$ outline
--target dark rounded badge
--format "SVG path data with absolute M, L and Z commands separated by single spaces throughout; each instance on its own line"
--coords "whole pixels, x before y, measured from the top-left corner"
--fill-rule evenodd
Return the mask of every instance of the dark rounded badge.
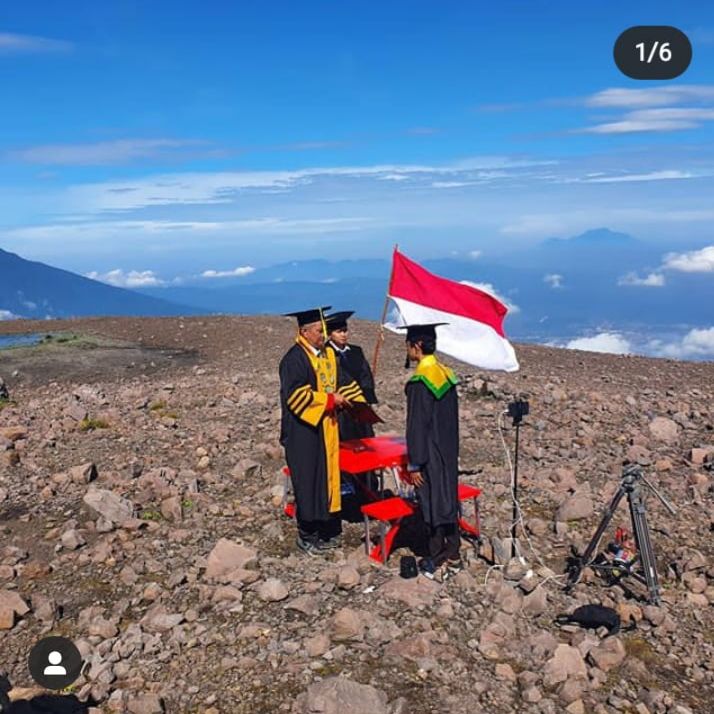
M 82 659 L 79 651 L 72 641 L 66 638 L 57 636 L 51 636 L 38 641 L 32 649 L 28 659 L 28 668 L 33 679 L 42 687 L 53 690 L 61 690 L 73 683 L 80 675 L 82 667 Z
M 622 73 L 631 78 L 656 80 L 673 79 L 685 72 L 692 59 L 692 46 L 687 36 L 677 28 L 669 26 L 635 26 L 624 31 L 616 40 L 613 51 L 615 63 Z

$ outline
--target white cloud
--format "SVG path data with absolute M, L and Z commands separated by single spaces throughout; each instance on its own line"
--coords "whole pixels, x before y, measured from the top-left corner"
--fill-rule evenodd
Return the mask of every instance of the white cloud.
M 642 279 L 634 272 L 630 272 L 618 279 L 618 286 L 625 286 L 658 287 L 663 287 L 665 284 L 665 277 L 660 273 L 651 273 Z
M 72 43 L 65 41 L 52 39 L 38 36 L 10 33 L 0 33 L 0 55 L 7 54 L 26 54 L 47 53 L 70 52 L 73 48 Z
M 612 332 L 603 332 L 591 337 L 584 337 L 569 341 L 566 345 L 566 348 L 595 352 L 617 354 L 627 354 L 631 353 L 631 347 L 629 342 L 619 334 Z
M 682 102 L 714 101 L 714 85 L 673 85 L 642 89 L 634 89 L 612 88 L 600 91 L 586 99 L 585 104 L 593 107 L 634 109 L 638 108 L 664 106 Z
M 543 279 L 544 282 L 554 289 L 562 288 L 563 275 L 558 274 L 546 274 Z
M 714 244 L 699 250 L 682 253 L 669 253 L 664 256 L 664 261 L 663 268 L 685 272 L 701 272 L 705 273 L 714 272 Z
M 441 188 L 445 189 L 452 188 L 457 188 L 474 185 L 478 182 L 464 181 L 435 181 L 430 185 L 434 188 Z
M 255 268 L 251 266 L 242 266 L 231 270 L 220 271 L 214 270 L 206 270 L 201 273 L 201 277 L 206 278 L 240 277 L 254 272 Z
M 714 327 L 701 329 L 691 329 L 679 342 L 663 343 L 660 341 L 654 341 L 649 345 L 653 351 L 657 356 L 666 357 L 677 359 L 697 358 L 714 358 Z
M 108 165 L 125 163 L 137 159 L 155 157 L 188 148 L 194 148 L 205 143 L 197 140 L 179 140 L 161 138 L 157 139 L 129 139 L 83 144 L 58 144 L 37 146 L 11 152 L 10 157 L 28 163 L 59 165 Z
M 482 254 L 482 250 L 473 250 L 469 252 L 469 257 L 472 259 L 476 259 L 480 258 Z
M 689 171 L 671 170 L 661 170 L 642 174 L 629 174 L 609 176 L 604 176 L 588 177 L 584 179 L 578 179 L 579 182 L 588 183 L 613 183 L 622 182 L 645 181 L 684 179 L 693 178 L 697 176 Z
M 134 270 L 126 272 L 120 269 L 114 269 L 103 274 L 93 271 L 86 274 L 86 277 L 118 287 L 130 288 L 143 287 L 151 287 L 162 286 L 166 284 L 163 280 L 159 279 L 152 270 L 138 271 Z
M 22 316 L 15 314 L 8 310 L 0 309 L 0 321 L 5 320 L 21 319 Z
M 600 123 L 577 131 L 584 133 L 608 134 L 631 133 L 653 131 L 669 131 L 699 127 L 705 122 L 714 120 L 714 108 L 682 107 L 657 107 L 626 112 L 622 117 L 615 121 Z
M 237 195 L 247 191 L 261 194 L 307 186 L 326 179 L 372 179 L 376 181 L 400 183 L 409 180 L 420 186 L 431 185 L 437 177 L 447 177 L 444 181 L 477 182 L 492 182 L 523 176 L 525 171 L 537 166 L 558 164 L 556 161 L 530 161 L 499 156 L 470 158 L 443 165 L 421 165 L 415 164 L 330 167 L 293 170 L 164 174 L 133 180 L 78 185 L 68 189 L 69 210 L 79 212 L 127 211 L 146 207 L 179 204 L 228 204 L 234 202 Z
M 314 219 L 287 219 L 271 217 L 244 220 L 214 221 L 186 221 L 140 220 L 68 222 L 11 229 L 4 232 L 4 236 L 21 240 L 46 241 L 57 241 L 70 240 L 74 243 L 119 239 L 127 243 L 131 240 L 142 241 L 148 236 L 155 238 L 179 233 L 182 237 L 192 235 L 199 239 L 204 236 L 274 234 L 288 235 L 295 234 L 317 234 L 359 231 L 372 221 L 368 218 L 353 217 Z
M 480 290 L 489 294 L 505 305 L 508 309 L 510 313 L 514 314 L 520 312 L 520 308 L 515 304 L 506 298 L 499 294 L 491 283 L 479 283 L 465 280 L 461 280 L 460 283 Z

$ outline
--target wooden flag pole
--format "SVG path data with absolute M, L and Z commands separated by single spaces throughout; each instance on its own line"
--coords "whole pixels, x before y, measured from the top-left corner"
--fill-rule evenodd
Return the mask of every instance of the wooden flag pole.
M 393 254 L 389 281 L 385 296 L 384 305 L 379 327 L 379 331 L 375 348 L 372 367 L 373 376 L 376 378 L 379 354 L 384 338 L 384 320 L 385 322 L 388 307 L 389 297 L 394 268 L 394 255 L 398 250 L 398 244 L 395 244 Z

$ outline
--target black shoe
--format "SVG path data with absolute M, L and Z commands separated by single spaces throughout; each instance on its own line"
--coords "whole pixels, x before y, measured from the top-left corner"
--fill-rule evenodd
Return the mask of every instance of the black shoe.
M 450 576 L 456 575 L 465 568 L 462 560 L 460 557 L 456 559 L 450 559 L 446 561 L 445 565 L 448 572 Z
M 430 558 L 421 558 L 418 564 L 420 573 L 431 580 L 435 579 L 436 568 L 433 562 Z
M 319 550 L 332 550 L 341 547 L 342 543 L 342 535 L 337 535 L 325 541 L 319 539 L 317 546 Z
M 314 556 L 318 555 L 319 550 L 318 548 L 318 544 L 319 543 L 303 539 L 299 534 L 296 540 L 297 547 L 306 554 L 314 557 Z

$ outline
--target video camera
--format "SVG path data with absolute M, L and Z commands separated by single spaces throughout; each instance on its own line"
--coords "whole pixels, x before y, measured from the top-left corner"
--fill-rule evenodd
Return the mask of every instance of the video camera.
M 520 424 L 524 416 L 529 415 L 529 402 L 521 397 L 518 397 L 512 402 L 508 404 L 508 414 L 513 420 L 513 425 Z

